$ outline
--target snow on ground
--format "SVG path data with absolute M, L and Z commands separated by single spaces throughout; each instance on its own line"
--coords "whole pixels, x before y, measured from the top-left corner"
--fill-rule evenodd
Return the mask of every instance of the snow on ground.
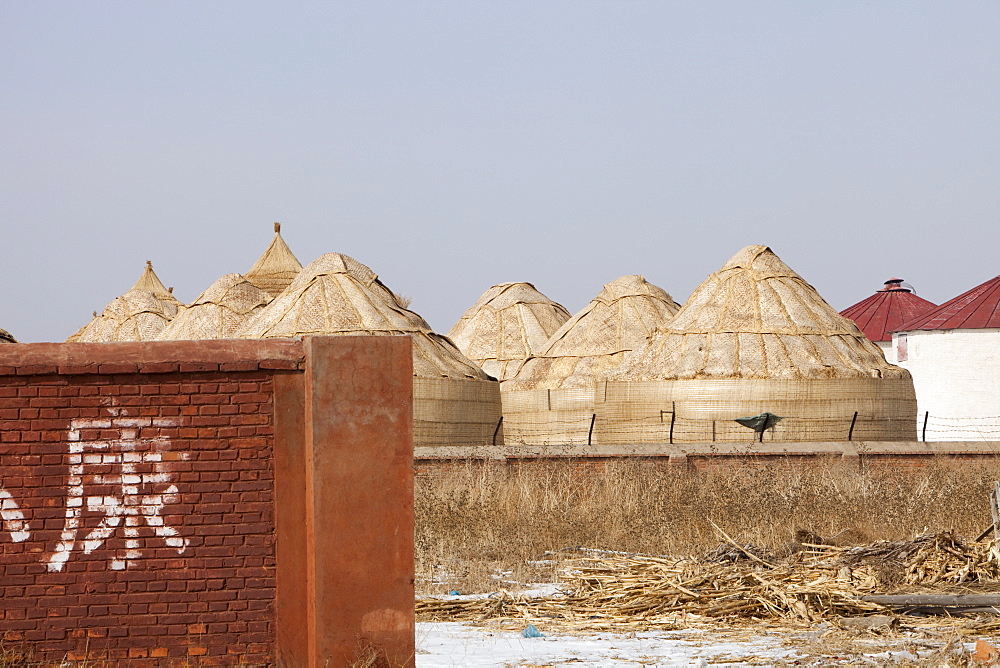
M 589 666 L 623 668 L 686 666 L 820 666 L 967 665 L 966 658 L 975 645 L 968 640 L 950 646 L 942 636 L 934 639 L 917 632 L 889 637 L 861 634 L 853 636 L 850 643 L 822 640 L 831 627 L 822 623 L 813 631 L 792 630 L 754 631 L 731 629 L 692 629 L 621 634 L 608 632 L 570 633 L 542 630 L 544 637 L 524 637 L 519 630 L 503 629 L 497 624 L 478 626 L 457 622 L 419 622 L 416 629 L 416 668 L 456 668 L 515 667 L 556 668 Z
M 497 668 L 630 667 L 789 665 L 820 666 L 840 665 L 861 666 L 922 665 L 931 660 L 935 666 L 966 665 L 963 655 L 971 652 L 974 642 L 959 642 L 950 645 L 940 627 L 934 632 L 913 628 L 888 636 L 851 632 L 825 622 L 807 628 L 755 627 L 691 627 L 678 630 L 625 633 L 599 632 L 567 632 L 538 625 L 544 637 L 524 637 L 522 628 L 512 628 L 509 619 L 503 627 L 499 621 L 480 625 L 458 622 L 418 622 L 416 626 L 416 668 Z M 529 585 L 520 594 L 537 597 L 558 595 L 560 586 L 555 583 Z M 466 600 L 482 598 L 489 595 L 453 593 L 431 597 L 450 600 Z M 942 652 L 957 660 L 955 664 L 943 659 Z M 999 646 L 997 638 L 986 638 Z
M 416 664 L 418 668 L 533 666 L 604 666 L 613 667 L 727 665 L 767 664 L 779 659 L 794 660 L 795 651 L 783 647 L 780 637 L 761 636 L 748 640 L 729 642 L 706 636 L 702 632 L 682 631 L 648 632 L 623 635 L 607 633 L 576 635 L 553 633 L 537 638 L 524 638 L 520 632 L 502 630 L 498 628 L 479 628 L 456 622 L 423 622 L 417 624 L 416 640 L 417 646 Z

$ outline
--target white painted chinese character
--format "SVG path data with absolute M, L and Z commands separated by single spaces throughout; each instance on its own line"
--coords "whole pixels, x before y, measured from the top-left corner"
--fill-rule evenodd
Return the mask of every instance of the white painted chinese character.
M 100 523 L 82 538 L 83 553 L 88 555 L 100 547 L 124 522 L 125 556 L 110 560 L 112 570 L 124 570 L 130 561 L 141 556 L 140 524 L 144 523 L 169 546 L 183 554 L 189 540 L 179 536 L 177 530 L 165 525 L 160 513 L 167 503 L 176 503 L 179 489 L 173 484 L 169 484 L 161 493 L 140 494 L 140 486 L 172 483 L 172 475 L 163 465 L 161 452 L 169 443 L 169 438 L 138 439 L 140 428 L 176 426 L 176 421 L 164 418 L 133 418 L 115 415 L 112 419 L 73 419 L 68 435 L 70 472 L 64 526 L 59 544 L 49 558 L 47 567 L 49 571 L 61 571 L 77 543 L 85 512 L 103 514 Z M 83 429 L 118 430 L 120 438 L 107 440 L 81 441 L 81 433 Z M 87 473 L 88 467 L 110 465 L 118 469 L 114 474 Z M 86 495 L 85 488 L 96 488 L 105 493 Z
M 0 487 L 0 516 L 3 522 L 3 529 L 9 533 L 13 542 L 21 542 L 27 540 L 30 536 L 30 527 L 18 505 L 6 490 Z

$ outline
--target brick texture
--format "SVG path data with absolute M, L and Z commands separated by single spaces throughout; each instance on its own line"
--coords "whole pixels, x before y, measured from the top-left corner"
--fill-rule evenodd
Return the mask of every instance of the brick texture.
M 197 360 L 176 363 L 100 361 L 94 364 L 6 364 L 0 377 L 0 502 L 3 514 L 0 526 L 0 600 L 0 637 L 11 643 L 29 642 L 35 661 L 57 661 L 67 658 L 119 666 L 272 664 L 275 633 L 274 389 L 273 375 L 296 370 L 296 361 L 269 362 L 227 359 L 214 363 Z

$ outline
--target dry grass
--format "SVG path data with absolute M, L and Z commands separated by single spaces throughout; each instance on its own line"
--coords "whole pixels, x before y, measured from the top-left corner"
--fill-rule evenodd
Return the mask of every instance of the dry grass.
M 9 643 L 0 640 L 0 668 L 25 668 L 34 664 L 31 659 L 30 650 L 22 645 Z
M 416 498 L 418 595 L 439 594 L 455 589 L 463 593 L 494 591 L 505 581 L 532 582 L 554 580 L 558 567 L 545 553 L 576 545 L 645 554 L 700 555 L 721 544 L 712 520 L 737 541 L 779 551 L 803 529 L 848 545 L 876 540 L 906 540 L 923 531 L 953 531 L 957 536 L 976 537 L 990 521 L 987 486 L 1000 477 L 1000 466 L 940 462 L 911 471 L 888 464 L 859 468 L 836 460 L 811 466 L 785 462 L 767 466 L 757 463 L 705 471 L 675 470 L 630 460 L 610 463 L 602 470 L 584 469 L 570 462 L 530 462 L 520 466 L 491 463 L 472 463 L 434 478 L 418 480 Z

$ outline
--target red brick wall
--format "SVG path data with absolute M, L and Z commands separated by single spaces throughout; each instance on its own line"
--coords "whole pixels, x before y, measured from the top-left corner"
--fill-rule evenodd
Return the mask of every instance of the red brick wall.
M 302 412 L 307 346 L 300 342 L 210 342 L 206 343 L 17 345 L 0 347 L 0 576 L 0 639 L 42 661 L 77 660 L 132 666 L 280 664 L 279 656 L 305 656 L 321 661 L 306 648 L 317 639 L 278 628 L 280 624 L 297 628 L 312 619 L 304 599 L 277 604 L 279 534 L 301 549 L 309 547 L 302 512 L 276 511 L 276 448 L 302 456 L 304 419 L 284 417 L 290 428 L 276 434 L 276 403 L 284 416 Z M 284 591 L 308 596 L 301 567 L 286 568 Z M 294 498 L 305 485 L 305 470 L 285 471 L 284 498 Z M 365 629 L 346 629 L 355 643 Z M 292 388 L 284 399 L 275 386 Z M 278 636 L 293 638 L 283 650 Z M 340 651 L 330 641 L 328 652 Z M 312 562 L 323 568 L 322 556 Z
M 0 586 L 4 635 L 7 640 L 45 641 L 35 654 L 39 659 L 86 658 L 86 650 L 105 658 L 213 656 L 226 661 L 238 656 L 251 661 L 267 661 L 274 638 L 274 533 L 272 435 L 273 395 L 269 372 L 248 372 L 27 376 L 0 377 L 0 439 L 3 455 L 2 486 L 28 523 L 18 542 L 0 537 L 5 570 Z M 171 530 L 174 547 L 155 531 Z M 106 504 L 96 496 L 106 496 L 123 505 Z

